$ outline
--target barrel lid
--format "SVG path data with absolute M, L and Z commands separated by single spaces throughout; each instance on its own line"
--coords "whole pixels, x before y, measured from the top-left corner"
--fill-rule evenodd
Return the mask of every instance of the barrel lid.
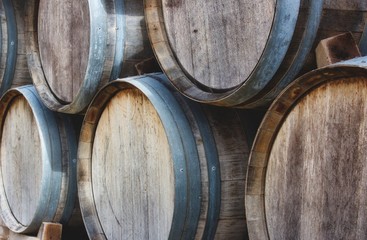
M 365 143 L 366 110 L 367 74 L 365 58 L 360 58 L 314 71 L 299 78 L 286 89 L 274 102 L 267 112 L 259 128 L 251 153 L 248 172 L 246 192 L 246 211 L 249 235 L 258 239 L 313 239 L 322 236 L 326 238 L 364 238 L 366 232 L 361 219 L 367 218 L 367 210 L 366 199 L 363 193 L 366 189 L 365 154 L 363 147 Z
M 38 16 L 38 41 L 41 60 L 44 73 L 50 88 L 57 98 L 64 102 L 71 103 L 78 92 L 84 80 L 89 62 L 90 34 L 90 25 L 91 17 L 89 13 L 89 5 L 87 0 L 73 1 L 67 1 L 57 0 L 55 1 L 40 1 Z
M 219 105 L 234 106 L 247 101 L 257 94 L 267 85 L 276 72 L 287 52 L 293 35 L 301 5 L 300 1 L 262 1 L 254 3 L 249 1 L 230 1 L 220 2 L 188 1 L 148 0 L 145 6 L 148 29 L 153 48 L 163 70 L 171 81 L 183 94 L 197 101 Z
M 165 239 L 169 238 L 176 239 L 182 236 L 194 236 L 200 210 L 200 175 L 198 155 L 197 150 L 191 130 L 183 111 L 171 93 L 156 79 L 164 79 L 162 73 L 148 76 L 136 77 L 114 81 L 101 89 L 87 110 L 80 137 L 78 156 L 78 185 L 81 208 L 83 216 L 88 233 L 91 238 L 102 235 L 108 238 L 144 238 Z
M 171 48 L 184 72 L 204 85 L 216 89 L 228 89 L 236 86 L 247 79 L 256 66 L 264 50 L 269 37 L 275 14 L 275 1 L 269 1 L 263 0 L 254 2 L 250 1 L 178 1 L 162 0 L 162 7 L 166 31 Z
M 53 221 L 56 212 L 60 195 L 62 172 L 62 153 L 59 132 L 55 116 L 41 102 L 33 86 L 25 86 L 9 90 L 1 99 L 0 115 L 1 127 L 0 131 L 1 135 L 0 162 L 1 160 L 0 189 L 1 195 L 6 197 L 2 198 L 0 204 L 2 217 L 6 225 L 14 232 L 29 233 L 37 231 L 43 221 Z

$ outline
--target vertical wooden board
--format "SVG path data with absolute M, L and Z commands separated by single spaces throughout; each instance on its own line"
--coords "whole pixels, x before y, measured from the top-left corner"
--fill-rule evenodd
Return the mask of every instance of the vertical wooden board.
M 148 37 L 148 34 L 146 28 L 146 24 L 144 14 L 144 0 L 124 0 L 124 14 L 125 22 L 124 49 L 124 53 L 121 75 L 120 73 L 120 77 L 124 77 L 137 75 L 138 73 L 134 65 L 154 56 Z M 152 69 L 157 72 L 159 68 L 156 67 Z
M 206 112 L 212 129 L 218 154 L 220 164 L 221 182 L 221 194 L 220 199 L 221 203 L 221 207 L 219 215 L 218 228 L 215 237 L 217 239 L 230 239 L 235 236 L 235 239 L 247 239 L 246 226 L 244 197 L 245 193 L 245 177 L 248 160 L 249 152 L 248 144 L 246 140 L 246 131 L 244 128 L 244 124 L 239 117 L 237 111 L 221 108 L 208 108 Z M 229 226 L 228 222 L 233 222 Z
M 0 149 L 0 154 L 1 168 L 6 198 L 10 207 L 14 217 L 22 224 L 26 226 L 30 223 L 35 213 L 40 196 L 40 190 L 42 174 L 42 157 L 39 130 L 33 114 L 27 101 L 22 97 L 16 97 L 13 101 L 11 106 L 6 115 L 3 127 Z
M 213 1 L 190 1 L 174 0 L 176 1 L 162 0 L 162 7 L 167 35 L 172 49 L 183 70 L 203 84 L 212 88 L 228 88 L 236 86 L 247 79 L 257 64 L 263 52 L 269 36 L 275 12 L 275 7 L 276 1 L 236 1 L 232 0 L 228 1 L 219 0 Z
M 338 81 L 328 83 L 312 91 L 293 108 L 280 128 L 270 153 L 265 185 L 265 210 L 268 233 L 270 239 L 366 239 L 367 233 L 364 223 L 367 217 L 367 198 L 365 194 L 367 187 L 367 168 L 365 162 L 366 153 L 365 148 L 367 141 L 366 133 L 367 129 L 366 120 L 367 107 L 366 103 L 367 85 L 366 80 L 358 79 L 336 80 Z
M 120 92 L 112 98 L 104 110 L 99 120 L 95 135 L 92 156 L 92 181 L 95 205 L 100 223 L 108 239 L 167 239 L 171 228 L 174 205 L 174 193 L 175 189 L 172 158 L 167 138 L 159 116 L 151 103 L 139 90 L 128 89 Z
M 71 102 L 79 90 L 84 80 L 88 63 L 89 55 L 90 27 L 89 4 L 87 0 L 74 1 L 68 0 L 67 1 L 61 0 L 54 1 L 40 0 L 38 16 L 38 42 L 43 71 L 49 85 L 56 97 L 65 102 Z

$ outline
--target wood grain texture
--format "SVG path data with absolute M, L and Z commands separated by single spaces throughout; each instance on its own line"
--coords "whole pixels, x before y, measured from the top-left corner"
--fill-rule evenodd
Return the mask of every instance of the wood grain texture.
M 13 100 L 11 109 L 9 109 L 4 122 L 2 135 L 1 148 L 1 168 L 5 193 L 11 209 L 14 215 L 22 225 L 26 225 L 31 222 L 37 208 L 38 203 L 40 199 L 42 172 L 42 159 L 40 135 L 35 118 L 29 105 L 25 99 L 20 96 Z M 34 161 L 27 161 L 31 155 Z M 28 172 L 31 168 L 35 171 L 32 173 Z M 25 147 L 20 148 L 21 145 Z
M 3 94 L 9 88 L 28 84 L 32 83 L 27 63 L 26 57 L 24 16 L 25 12 L 25 1 L 13 0 L 0 3 L 0 18 L 1 23 L 0 32 L 1 30 L 0 39 L 1 42 L 0 47 L 0 78 L 1 82 L 0 89 L 0 93 Z M 9 34 L 9 31 L 13 31 L 15 35 Z M 8 14 L 10 10 L 13 14 Z M 15 23 L 15 26 L 9 23 Z
M 99 121 L 95 134 L 92 161 L 93 191 L 99 218 L 107 239 L 167 239 L 172 221 L 174 206 L 174 187 L 173 165 L 171 161 L 171 154 L 169 144 L 164 129 L 157 113 L 147 98 L 136 90 L 126 90 L 116 95 L 106 107 Z
M 65 102 L 71 102 L 78 91 L 81 87 L 85 74 L 88 63 L 89 54 L 90 20 L 88 4 L 87 0 L 79 1 L 40 1 L 38 16 L 38 42 L 43 70 L 48 83 L 56 97 Z
M 150 40 L 162 69 L 167 75 L 172 83 L 185 95 L 197 101 L 215 105 L 242 108 L 254 108 L 270 104 L 275 97 L 301 72 L 316 68 L 314 51 L 315 47 L 314 42 L 340 33 L 352 31 L 358 41 L 363 30 L 366 13 L 366 3 L 362 0 L 357 0 L 350 3 L 343 0 L 331 1 L 306 1 L 261 1 L 253 4 L 248 1 L 243 2 L 231 1 L 216 1 L 208 3 L 203 1 L 175 1 L 145 0 L 145 12 Z
M 234 87 L 240 84 L 245 79 L 247 79 L 257 64 L 264 50 L 267 40 L 269 36 L 275 13 L 275 1 L 214 1 L 209 2 L 205 1 L 174 1 L 164 0 L 162 3 L 163 15 L 168 38 L 172 50 L 183 70 L 191 77 L 195 79 L 200 79 L 200 83 L 212 88 L 224 89 Z
M 145 28 L 143 8 L 143 1 L 121 0 L 93 1 L 56 1 L 32 0 L 27 2 L 27 37 L 29 41 L 27 46 L 28 60 L 34 83 L 46 106 L 53 110 L 66 113 L 78 113 L 84 111 L 98 89 L 111 80 L 121 77 L 135 75 L 137 72 L 134 65 L 153 56 Z
M 36 90 L 30 85 L 9 90 L 1 99 L 0 112 L 1 129 L 0 158 L 1 165 L 0 180 L 1 186 L 0 191 L 2 196 L 0 204 L 1 208 L 0 214 L 8 228 L 17 233 L 35 233 L 44 221 L 60 222 L 66 224 L 72 216 L 75 204 L 76 194 L 76 142 L 74 129 L 66 117 L 55 114 L 42 105 L 36 94 Z
M 247 178 L 246 195 L 246 214 L 250 239 L 365 239 L 367 234 L 363 223 L 367 217 L 366 197 L 362 194 L 366 191 L 366 174 L 364 146 L 366 141 L 366 118 L 367 66 L 365 57 L 315 71 L 300 77 L 285 90 L 274 102 L 266 114 L 257 134 L 251 153 Z
M 204 238 L 227 239 L 245 239 L 247 235 L 244 204 L 245 175 L 249 150 L 243 122 L 236 110 L 197 105 L 170 89 L 167 81 L 163 75 L 156 74 L 113 81 L 100 91 L 86 113 L 80 137 L 78 155 L 78 189 L 82 213 L 89 237 L 93 239 L 200 239 Z

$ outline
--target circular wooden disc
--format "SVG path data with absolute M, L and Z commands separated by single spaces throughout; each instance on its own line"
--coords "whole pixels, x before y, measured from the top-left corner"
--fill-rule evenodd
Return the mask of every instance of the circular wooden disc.
M 274 18 L 276 1 L 268 1 L 264 0 L 258 1 L 202 1 L 163 0 L 162 5 L 166 29 L 168 37 L 171 47 L 183 70 L 206 86 L 219 89 L 227 89 L 238 85 L 247 79 L 257 64 L 263 52 L 269 36 Z
M 53 1 L 41 0 L 39 5 L 38 26 L 38 41 L 43 70 L 49 86 L 57 98 L 65 102 L 69 103 L 73 101 L 74 97 L 78 92 L 84 80 L 88 63 L 89 49 L 90 26 L 89 5 L 87 0 L 70 1 L 58 0 Z
M 127 89 L 113 97 L 105 108 L 98 123 L 95 134 L 92 157 L 92 184 L 95 204 L 100 223 L 107 238 L 112 239 L 168 239 L 173 217 L 175 184 L 172 158 L 166 134 L 161 121 L 154 107 L 147 98 L 139 90 Z
M 24 97 L 18 96 L 12 102 L 12 104 L 8 111 L 4 122 L 0 148 L 1 168 L 6 198 L 13 215 L 22 225 L 26 226 L 30 224 L 34 216 L 38 206 L 40 197 L 42 173 L 42 158 L 39 131 L 37 124 L 32 111 L 28 103 Z
M 266 178 L 265 199 L 265 209 L 270 239 L 366 239 L 367 235 L 365 224 L 367 217 L 367 168 L 366 160 L 367 128 L 367 81 L 356 79 L 347 82 L 341 81 L 331 82 L 313 91 L 305 97 L 293 108 L 280 129 L 276 137 L 270 154 Z

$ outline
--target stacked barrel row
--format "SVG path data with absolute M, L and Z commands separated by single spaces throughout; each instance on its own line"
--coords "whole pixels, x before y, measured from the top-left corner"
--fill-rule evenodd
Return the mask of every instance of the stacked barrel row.
M 366 135 L 367 58 L 363 57 L 316 70 L 315 47 L 320 40 L 340 33 L 351 32 L 363 55 L 367 46 L 367 31 L 363 32 L 367 22 L 367 4 L 365 0 L 341 1 L 317 0 L 301 1 L 289 0 L 265 1 L 101 0 L 66 1 L 62 0 L 2 0 L 0 7 L 1 24 L 0 65 L 1 86 L 0 115 L 0 212 L 5 225 L 16 233 L 35 234 L 43 221 L 61 222 L 74 238 L 85 228 L 90 239 L 363 239 L 367 236 L 364 224 L 367 220 L 365 155 Z

